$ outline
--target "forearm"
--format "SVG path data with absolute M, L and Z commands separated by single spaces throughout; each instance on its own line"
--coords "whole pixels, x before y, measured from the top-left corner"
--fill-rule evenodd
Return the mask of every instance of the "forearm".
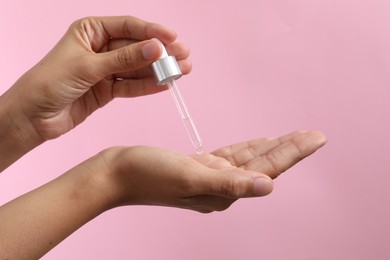
M 63 175 L 49 183 L 10 202 L 0 207 L 0 250 L 2 259 L 38 259 L 71 234 L 80 227 L 112 206 L 112 200 L 113 196 L 106 191 L 107 183 L 106 166 L 95 157 L 87 161 L 77 166 Z
M 20 107 L 17 106 L 19 101 L 17 98 L 13 98 L 14 92 L 17 90 L 10 89 L 0 97 L 0 172 L 1 172 L 25 154 L 43 142 L 43 140 L 39 137 L 31 124 L 23 114 Z

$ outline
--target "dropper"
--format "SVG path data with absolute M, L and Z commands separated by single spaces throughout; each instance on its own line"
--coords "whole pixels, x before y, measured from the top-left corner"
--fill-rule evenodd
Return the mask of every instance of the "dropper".
M 156 61 L 152 65 L 152 69 L 154 73 L 157 84 L 161 86 L 167 85 L 168 87 L 177 107 L 179 113 L 184 124 L 188 134 L 197 154 L 203 154 L 204 152 L 203 144 L 198 132 L 187 107 L 183 99 L 181 92 L 176 84 L 175 80 L 179 79 L 182 75 L 180 68 L 175 57 L 173 56 L 169 56 L 164 46 L 158 39 L 154 39 L 161 43 L 162 53 L 161 57 Z

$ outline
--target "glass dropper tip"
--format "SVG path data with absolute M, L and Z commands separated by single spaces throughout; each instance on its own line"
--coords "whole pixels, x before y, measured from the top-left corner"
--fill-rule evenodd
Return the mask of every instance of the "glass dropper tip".
M 203 145 L 198 146 L 200 147 L 195 147 L 196 154 L 200 155 L 205 153 L 205 151 Z

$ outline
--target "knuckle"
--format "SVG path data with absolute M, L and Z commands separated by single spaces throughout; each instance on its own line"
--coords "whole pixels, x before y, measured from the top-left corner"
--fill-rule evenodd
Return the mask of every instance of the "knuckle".
M 222 187 L 222 192 L 226 197 L 233 198 L 237 198 L 240 196 L 241 192 L 241 188 L 240 181 L 234 178 L 229 178 L 229 179 Z
M 117 61 L 119 65 L 124 67 L 128 67 L 135 63 L 137 56 L 132 50 L 125 48 L 121 48 L 123 49 L 119 49 L 117 53 Z
M 80 27 L 82 28 L 86 26 L 86 25 L 90 23 L 93 18 L 91 17 L 85 17 L 78 19 L 73 22 L 70 27 L 80 28 Z
M 265 155 L 265 158 L 269 165 L 270 169 L 270 170 L 273 174 L 271 175 L 276 176 L 273 178 L 275 178 L 281 174 L 283 171 L 284 173 L 284 169 L 280 167 L 279 163 L 283 157 L 283 156 L 280 152 L 276 151 L 272 153 L 270 153 Z
M 132 35 L 132 31 L 129 29 L 132 28 L 131 23 L 133 22 L 133 18 L 132 20 L 130 16 L 129 18 L 124 21 L 122 27 L 122 31 L 125 36 L 125 37 L 129 38 L 133 38 Z

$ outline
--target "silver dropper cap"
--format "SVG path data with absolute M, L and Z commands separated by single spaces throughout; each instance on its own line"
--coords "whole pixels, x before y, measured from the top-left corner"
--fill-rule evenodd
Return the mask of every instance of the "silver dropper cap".
M 151 65 L 156 81 L 157 84 L 162 86 L 173 80 L 175 80 L 181 77 L 182 73 L 175 57 L 173 56 L 168 56 L 167 52 L 164 45 L 157 39 L 153 39 L 158 41 L 161 43 L 162 53 L 161 57 Z

